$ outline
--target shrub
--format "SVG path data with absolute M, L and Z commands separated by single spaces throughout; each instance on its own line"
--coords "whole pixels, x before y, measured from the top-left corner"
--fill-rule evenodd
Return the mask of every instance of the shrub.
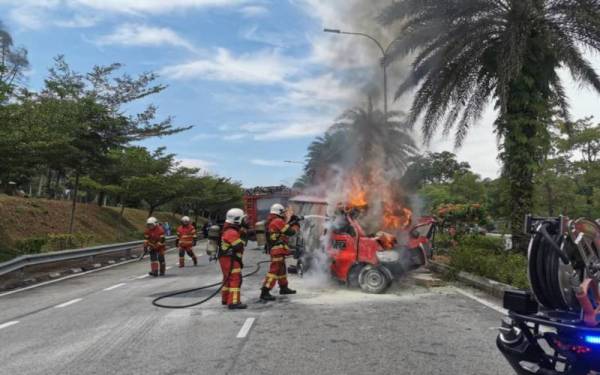
M 43 247 L 47 244 L 48 238 L 42 237 L 32 238 L 28 238 L 21 240 L 16 241 L 15 245 L 15 249 L 18 254 L 36 254 L 42 252 Z
M 47 243 L 45 247 L 46 251 L 58 251 L 67 249 L 87 247 L 92 243 L 94 238 L 93 235 L 78 233 L 74 234 L 49 234 Z
M 503 250 L 502 240 L 495 238 L 478 236 L 474 237 L 466 237 L 461 240 L 457 248 L 450 251 L 451 258 L 450 265 L 458 270 L 468 272 L 485 277 L 523 289 L 529 288 L 529 284 L 527 276 L 527 258 L 521 254 L 508 252 Z

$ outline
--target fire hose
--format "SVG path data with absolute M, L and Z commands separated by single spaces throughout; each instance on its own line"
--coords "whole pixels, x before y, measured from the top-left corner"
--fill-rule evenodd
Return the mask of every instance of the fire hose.
M 232 265 L 229 273 L 223 282 L 219 282 L 195 288 L 188 289 L 166 294 L 158 297 L 153 300 L 152 303 L 154 306 L 163 308 L 176 309 L 187 308 L 197 306 L 202 304 L 208 301 L 214 297 L 220 292 L 231 275 L 231 272 L 233 268 L 233 256 L 232 258 Z M 162 304 L 158 302 L 162 300 L 180 295 L 194 292 L 214 287 L 219 286 L 212 294 L 205 298 L 199 301 L 190 304 L 182 305 L 172 305 Z M 256 267 L 252 272 L 241 275 L 242 279 L 253 275 L 257 273 L 260 269 L 261 264 L 270 263 L 270 259 L 265 261 L 260 261 L 256 263 Z

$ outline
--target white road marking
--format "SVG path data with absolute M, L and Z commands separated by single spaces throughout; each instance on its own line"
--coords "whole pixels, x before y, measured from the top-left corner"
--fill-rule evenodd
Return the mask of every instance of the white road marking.
M 55 308 L 62 308 L 79 302 L 83 300 L 83 298 L 77 298 L 55 306 Z
M 169 266 L 164 269 L 167 270 L 168 270 L 172 268 L 173 267 Z
M 150 274 L 146 274 L 144 275 L 140 275 L 142 276 L 135 277 L 135 279 L 143 279 L 150 276 L 148 275 Z
M 19 323 L 19 321 L 9 321 L 9 322 L 1 324 L 0 325 L 0 329 L 6 328 Z
M 471 293 L 468 292 L 457 287 L 453 287 L 458 293 L 471 299 L 483 305 L 500 313 L 504 315 L 508 315 L 508 311 L 505 309 L 497 305 L 476 296 Z
M 255 318 L 251 317 L 253 318 L 247 318 L 242 327 L 237 335 L 237 338 L 245 338 L 249 332 L 255 320 Z
M 139 261 L 138 259 L 134 259 L 118 263 L 97 269 L 92 270 L 71 275 L 41 283 L 26 287 L 11 291 L 0 293 L 0 297 L 1 297 L 17 293 L 36 288 L 46 285 L 51 284 L 73 278 L 78 277 L 92 273 L 109 269 L 115 267 Z M 171 252 L 177 248 L 172 248 L 166 251 Z
M 120 287 L 126 285 L 126 283 L 120 283 L 115 285 L 114 285 L 110 287 L 108 287 L 102 290 L 106 291 L 109 291 Z

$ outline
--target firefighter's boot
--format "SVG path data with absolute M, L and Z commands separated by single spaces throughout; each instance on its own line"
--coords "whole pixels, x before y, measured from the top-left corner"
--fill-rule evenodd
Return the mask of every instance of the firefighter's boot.
M 193 265 L 196 266 L 198 265 L 198 261 L 196 256 L 195 255 L 192 259 L 193 261 Z
M 272 301 L 276 300 L 276 298 L 270 294 L 270 290 L 268 288 L 264 287 L 261 290 L 261 292 L 260 299 L 264 301 Z
M 158 272 L 156 271 L 150 271 L 148 274 L 151 276 L 156 277 L 158 276 Z
M 160 276 L 164 276 L 165 274 L 166 267 L 165 263 L 161 263 L 160 266 Z
M 295 294 L 297 293 L 296 290 L 293 290 L 288 287 L 289 286 L 283 286 L 285 287 L 280 287 L 279 294 L 282 295 L 286 295 Z
M 238 303 L 236 304 L 232 304 L 228 305 L 228 309 L 232 310 L 237 309 L 246 309 L 247 307 L 247 305 L 242 303 Z

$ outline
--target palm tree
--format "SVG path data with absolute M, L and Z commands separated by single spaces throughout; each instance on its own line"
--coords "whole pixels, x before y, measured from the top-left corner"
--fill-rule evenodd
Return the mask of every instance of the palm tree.
M 410 127 L 404 119 L 403 113 L 389 112 L 387 118 L 380 110 L 374 110 L 370 102 L 366 109 L 358 107 L 345 111 L 323 136 L 318 137 L 309 147 L 306 159 L 305 174 L 298 182 L 298 186 L 315 184 L 320 182 L 325 178 L 332 168 L 337 167 L 342 170 L 362 173 L 368 177 L 371 168 L 376 167 L 382 168 L 391 175 L 399 177 L 405 172 L 410 158 L 416 154 L 418 149 L 411 135 Z
M 406 170 L 411 157 L 417 153 L 418 149 L 412 137 L 410 126 L 405 120 L 405 115 L 401 112 L 389 111 L 387 116 L 379 110 L 374 110 L 370 100 L 366 109 L 358 107 L 348 110 L 339 117 L 337 122 L 327 131 L 332 134 L 342 134 L 347 141 L 345 149 L 346 157 L 345 161 L 358 167 L 369 167 L 369 163 L 376 160 L 380 161 L 380 166 L 400 177 Z
M 524 244 L 521 225 L 524 215 L 532 210 L 533 175 L 549 149 L 548 127 L 554 114 L 568 118 L 568 105 L 564 89 L 557 72 L 560 67 L 566 67 L 575 79 L 600 91 L 600 79 L 582 52 L 583 47 L 595 51 L 600 50 L 600 0 L 398 0 L 389 6 L 381 16 L 381 21 L 387 25 L 398 21 L 402 24 L 392 57 L 415 54 L 410 75 L 397 89 L 396 98 L 417 88 L 409 118 L 411 125 L 422 117 L 422 129 L 427 141 L 441 128 L 445 135 L 454 130 L 456 146 L 460 146 L 470 128 L 481 116 L 488 102 L 493 100 L 499 113 L 495 126 L 500 142 L 500 158 L 503 163 L 503 174 L 510 182 L 511 208 L 511 231 L 520 246 Z

